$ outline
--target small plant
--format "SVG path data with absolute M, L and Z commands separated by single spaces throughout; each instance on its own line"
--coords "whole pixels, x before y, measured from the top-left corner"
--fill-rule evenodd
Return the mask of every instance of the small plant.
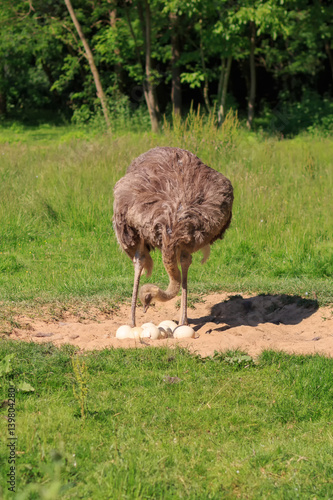
M 74 377 L 73 389 L 73 393 L 75 398 L 78 402 L 80 407 L 81 414 L 81 418 L 85 418 L 87 407 L 88 385 L 88 373 L 86 364 L 82 361 L 81 361 L 79 356 L 72 356 L 71 359 Z
M 0 360 L 0 377 L 10 374 L 12 371 L 12 366 L 11 362 L 12 360 L 15 356 L 15 354 L 9 354 Z
M 13 361 L 16 355 L 14 354 L 9 354 L 4 357 L 0 359 L 0 378 L 10 378 L 10 386 L 14 388 L 18 391 L 25 392 L 33 392 L 36 390 L 30 384 L 24 381 L 16 381 L 14 384 L 13 375 L 14 370 L 13 367 Z
M 222 361 L 233 367 L 237 369 L 251 367 L 255 365 L 252 357 L 246 354 L 237 351 L 233 352 L 231 351 L 226 353 L 226 354 L 215 351 L 213 358 L 216 361 Z
M 253 359 L 249 356 L 247 355 L 243 355 L 239 354 L 241 355 L 227 356 L 224 359 L 224 361 L 232 366 L 239 368 L 246 368 L 254 365 Z

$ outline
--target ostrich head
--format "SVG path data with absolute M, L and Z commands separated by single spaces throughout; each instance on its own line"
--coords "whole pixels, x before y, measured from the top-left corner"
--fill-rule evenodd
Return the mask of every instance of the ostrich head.
M 139 293 L 139 297 L 141 302 L 143 306 L 144 313 L 146 313 L 150 305 L 154 298 L 158 299 L 159 301 L 159 296 L 161 291 L 158 286 L 149 284 L 148 284 L 141 286 Z

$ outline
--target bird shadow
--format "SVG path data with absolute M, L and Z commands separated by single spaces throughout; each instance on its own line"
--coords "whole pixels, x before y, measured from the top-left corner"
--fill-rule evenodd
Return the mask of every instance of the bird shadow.
M 190 320 L 191 324 L 197 325 L 193 329 L 198 330 L 207 323 L 214 323 L 218 326 L 213 331 L 224 331 L 237 326 L 256 326 L 261 323 L 267 323 L 289 325 L 296 325 L 313 314 L 319 307 L 317 300 L 303 298 L 299 296 L 282 294 L 272 295 L 261 294 L 250 298 L 244 298 L 240 295 L 231 296 L 226 300 L 212 306 L 210 315 L 195 319 Z

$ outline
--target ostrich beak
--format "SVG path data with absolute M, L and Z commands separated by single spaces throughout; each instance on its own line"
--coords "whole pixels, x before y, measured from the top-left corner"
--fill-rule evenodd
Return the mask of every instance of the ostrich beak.
M 143 312 L 146 313 L 149 307 L 149 304 L 145 304 L 147 305 L 143 305 Z

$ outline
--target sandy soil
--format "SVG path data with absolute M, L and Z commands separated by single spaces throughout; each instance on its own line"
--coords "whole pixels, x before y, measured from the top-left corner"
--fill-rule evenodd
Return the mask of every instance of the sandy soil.
M 277 295 L 259 296 L 245 296 L 225 294 L 213 294 L 205 297 L 202 302 L 197 303 L 194 309 L 189 309 L 189 322 L 196 332 L 196 339 L 168 339 L 151 341 L 119 340 L 115 338 L 117 328 L 128 321 L 130 316 L 130 305 L 123 305 L 108 318 L 100 316 L 94 321 L 81 321 L 70 315 L 59 321 L 43 321 L 21 316 L 18 319 L 26 328 L 14 330 L 10 337 L 17 340 L 31 341 L 40 343 L 51 342 L 58 346 L 65 343 L 77 346 L 83 350 L 97 350 L 105 348 L 144 348 L 149 345 L 156 346 L 173 345 L 177 344 L 188 348 L 192 352 L 205 356 L 213 355 L 215 351 L 222 351 L 239 349 L 255 357 L 263 350 L 268 349 L 281 350 L 289 353 L 306 354 L 319 353 L 328 356 L 333 356 L 333 307 L 317 308 L 315 300 L 306 300 L 295 297 Z M 137 310 L 137 325 L 150 321 L 158 324 L 165 319 L 177 320 L 179 313 L 176 308 L 177 298 L 168 303 L 152 306 L 145 315 L 139 306 Z

